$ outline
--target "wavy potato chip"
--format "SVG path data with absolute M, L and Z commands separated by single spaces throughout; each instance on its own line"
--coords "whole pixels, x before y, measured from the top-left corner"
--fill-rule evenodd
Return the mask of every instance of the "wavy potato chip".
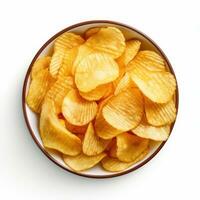
M 82 126 L 87 124 L 94 119 L 97 112 L 97 106 L 96 102 L 92 101 L 88 101 L 82 98 L 78 93 L 78 91 L 74 90 L 72 90 L 68 92 L 63 101 L 62 108 L 62 112 L 67 121 L 73 125 Z
M 103 97 L 105 97 L 108 89 L 110 89 L 111 86 L 112 88 L 111 84 L 107 83 L 109 84 L 100 85 L 98 86 L 94 89 L 89 92 L 79 92 L 80 95 L 85 99 L 89 101 L 95 101 L 99 100 Z
M 109 55 L 101 53 L 92 53 L 84 58 L 81 62 L 77 65 L 75 75 L 75 82 L 78 89 L 82 92 L 88 92 L 96 88 L 97 86 L 108 83 L 114 80 L 118 77 L 119 73 L 119 68 L 116 62 Z
M 117 144 L 116 153 L 118 159 L 123 162 L 133 162 L 147 149 L 149 144 L 149 140 L 147 139 L 141 138 L 137 136 L 130 133 L 122 133 L 116 137 Z
M 118 95 L 120 92 L 125 91 L 132 87 L 133 89 L 133 87 L 137 87 L 133 81 L 132 80 L 129 73 L 125 73 L 125 74 L 118 83 L 115 89 L 114 95 Z
M 91 168 L 100 162 L 106 155 L 107 154 L 103 153 L 93 156 L 88 156 L 82 153 L 76 156 L 68 156 L 64 155 L 63 158 L 64 162 L 72 169 L 76 171 L 81 171 Z
M 121 31 L 118 29 L 114 27 L 107 27 L 105 28 L 100 28 L 100 30 L 95 34 L 90 37 L 89 38 L 86 42 L 85 44 L 90 47 L 98 51 L 103 52 L 110 55 L 115 59 L 122 55 L 125 49 L 125 39 Z
M 115 128 L 122 131 L 127 131 L 137 126 L 141 120 L 143 115 L 144 106 L 143 105 L 143 98 L 139 90 L 135 88 L 130 88 L 129 90 L 125 91 L 123 91 L 116 96 L 114 96 L 108 100 L 107 104 L 104 107 L 102 111 L 103 115 L 103 116 L 108 123 Z
M 96 134 L 92 123 L 90 122 L 87 129 L 83 142 L 83 148 L 82 146 L 83 152 L 83 153 L 89 156 L 91 156 L 99 154 L 103 152 L 106 148 L 111 140 L 105 140 L 101 138 L 99 138 Z
M 81 142 L 79 138 L 70 132 L 65 128 L 64 127 L 59 120 L 55 112 L 55 108 L 54 103 L 53 101 L 48 99 L 49 100 L 46 100 L 42 107 L 41 115 L 40 120 L 39 126 L 41 138 L 45 147 L 57 150 L 62 153 L 67 155 L 71 155 L 73 156 L 78 155 L 81 151 Z
M 141 123 L 134 129 L 132 129 L 132 132 L 138 136 L 144 138 L 151 139 L 157 141 L 165 141 L 169 137 L 170 131 L 170 125 L 161 126 L 157 127 L 151 125 L 147 123 L 147 121 L 143 119 Z
M 131 72 L 131 77 L 134 82 L 144 95 L 154 102 L 159 103 L 165 103 L 169 101 L 172 97 L 175 91 L 176 87 L 176 81 L 174 77 L 171 73 L 167 72 L 156 72 L 150 71 L 140 66 L 136 66 Z
M 101 28 L 99 27 L 95 27 L 88 29 L 84 34 L 84 38 L 87 39 L 98 32 Z
M 30 84 L 29 90 L 26 98 L 26 102 L 31 110 L 37 113 L 40 113 L 41 109 L 41 106 L 43 102 L 45 96 L 49 88 L 50 83 L 50 79 L 51 79 L 47 68 L 45 69 L 41 69 L 40 72 L 35 75 Z
M 120 65 L 124 65 L 125 66 L 135 57 L 138 52 L 140 48 L 141 42 L 139 40 L 133 39 L 126 42 L 126 47 L 124 52 L 117 60 L 119 64 L 120 62 Z
M 41 70 L 49 67 L 51 61 L 51 57 L 49 56 L 46 56 L 42 57 L 35 61 L 31 70 L 31 78 L 34 79 L 38 73 L 39 72 L 41 72 Z
M 67 129 L 71 132 L 75 134 L 85 134 L 85 133 L 87 129 L 88 125 L 78 126 L 71 124 L 66 120 L 65 121 L 65 125 Z
M 170 124 L 175 121 L 176 115 L 176 109 L 175 104 L 173 99 L 172 98 L 169 102 L 162 104 L 155 103 L 147 99 L 145 99 L 145 108 L 146 116 L 148 123 L 153 125 L 156 126 L 161 126 L 165 125 Z
M 135 66 L 139 65 L 151 71 L 166 71 L 165 65 L 165 61 L 164 60 L 160 55 L 153 51 L 145 50 L 144 51 L 140 51 L 135 57 L 129 64 L 127 67 L 127 71 L 131 71 Z
M 147 148 L 146 150 L 139 155 L 133 162 L 123 162 L 119 160 L 116 158 L 108 157 L 108 156 L 103 159 L 102 159 L 101 163 L 103 168 L 108 171 L 113 172 L 117 172 L 122 171 L 129 168 L 130 167 L 134 164 L 140 161 L 145 158 L 145 157 L 148 153 L 149 152 Z
M 74 47 L 81 45 L 83 42 L 84 44 L 84 39 L 79 35 L 77 35 L 73 33 L 65 32 L 56 39 L 54 45 L 54 50 L 55 52 L 58 51 L 64 52 L 68 50 L 73 48 Z
M 47 93 L 45 98 L 48 99 L 52 99 L 55 103 L 56 109 L 56 113 L 60 113 L 61 111 L 62 103 L 64 98 L 69 91 L 75 87 L 73 79 L 71 76 L 66 76 L 68 77 L 63 77 L 57 80 L 52 86 Z

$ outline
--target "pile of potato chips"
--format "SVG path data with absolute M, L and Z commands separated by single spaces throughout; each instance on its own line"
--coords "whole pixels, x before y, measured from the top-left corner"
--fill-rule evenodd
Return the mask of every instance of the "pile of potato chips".
M 153 51 L 147 50 L 140 50 L 141 42 L 136 39 L 126 41 L 124 35 L 118 28 L 112 27 L 97 27 L 87 30 L 83 36 L 68 32 L 61 35 L 55 40 L 53 55 L 47 56 L 40 58 L 34 63 L 31 73 L 31 82 L 26 101 L 28 105 L 34 112 L 39 114 L 39 131 L 45 148 L 53 149 L 62 153 L 64 162 L 74 171 L 82 171 L 90 168 L 100 163 L 105 170 L 113 172 L 125 170 L 135 163 L 143 159 L 149 153 L 149 144 L 150 140 L 161 141 L 167 140 L 170 133 L 170 126 L 175 121 L 176 115 L 176 109 L 174 99 L 176 87 L 176 81 L 174 76 L 167 70 L 164 59 L 160 55 Z

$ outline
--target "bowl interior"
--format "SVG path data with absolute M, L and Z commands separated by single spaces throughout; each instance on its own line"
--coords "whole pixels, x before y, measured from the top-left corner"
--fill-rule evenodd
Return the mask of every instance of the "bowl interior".
M 122 31 L 126 38 L 127 39 L 137 38 L 138 39 L 142 42 L 141 49 L 145 50 L 146 49 L 155 51 L 163 56 L 161 51 L 147 38 L 142 34 L 138 32 L 137 31 L 119 24 L 115 24 L 107 22 L 102 23 L 96 22 L 93 23 L 85 24 L 80 25 L 69 30 L 69 32 L 71 32 L 81 34 L 87 30 L 88 29 L 93 27 L 112 26 L 118 27 Z M 61 156 L 58 152 L 50 150 L 44 149 L 40 136 L 38 129 L 38 116 L 30 110 L 28 106 L 26 104 L 25 107 L 25 111 L 29 125 L 29 128 L 33 137 L 38 145 L 48 157 L 56 163 L 63 168 L 68 169 L 66 170 L 74 172 L 67 166 L 65 164 L 61 158 Z M 98 165 L 95 167 L 86 171 L 81 172 L 77 173 L 84 176 L 95 177 L 109 177 L 115 175 L 120 175 L 126 173 L 135 169 L 143 165 L 144 164 L 154 156 L 164 144 L 164 142 L 153 142 L 153 140 L 150 144 L 150 151 L 149 153 L 144 159 L 122 172 L 113 172 L 115 173 L 105 171 Z M 54 40 L 50 42 L 49 42 L 38 56 L 36 59 L 45 55 L 48 55 L 52 53 L 52 45 L 54 41 Z M 28 73 L 28 78 L 25 87 L 25 93 L 26 95 L 29 87 L 30 79 L 29 74 Z M 168 62 L 166 60 L 166 65 L 169 71 L 171 69 Z

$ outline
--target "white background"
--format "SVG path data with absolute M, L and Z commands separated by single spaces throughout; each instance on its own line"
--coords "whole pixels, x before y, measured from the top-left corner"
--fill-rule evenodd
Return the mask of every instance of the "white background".
M 0 199 L 4 200 L 11 199 L 56 199 L 83 200 L 114 199 L 118 200 L 125 199 L 160 199 L 164 200 L 175 199 L 200 199 L 199 183 L 200 185 L 200 111 L 199 107 L 200 97 L 200 13 L 198 0 L 183 1 L 167 0 L 168 1 L 154 0 L 149 1 L 119 0 L 78 0 L 49 1 L 35 0 L 28 1 L 16 0 L 0 0 L 0 119 Z M 121 177 L 111 179 L 99 180 L 84 178 L 68 173 L 50 162 L 41 152 L 33 142 L 24 123 L 21 106 L 21 97 L 23 80 L 28 66 L 35 53 L 47 39 L 65 27 L 81 21 L 95 19 L 102 19 L 113 20 L 128 24 L 141 30 L 157 42 L 169 58 L 177 76 L 180 93 L 180 104 L 178 118 L 172 134 L 167 143 L 158 155 L 145 166 L 137 171 Z

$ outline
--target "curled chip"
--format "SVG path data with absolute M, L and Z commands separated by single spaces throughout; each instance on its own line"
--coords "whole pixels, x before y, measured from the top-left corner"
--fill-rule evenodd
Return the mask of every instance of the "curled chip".
M 126 73 L 121 79 L 118 83 L 115 89 L 114 95 L 118 95 L 120 92 L 124 91 L 129 90 L 129 88 L 137 87 L 133 81 L 132 80 L 129 73 Z
M 89 125 L 78 126 L 71 124 L 66 120 L 65 121 L 65 127 L 71 132 L 75 134 L 85 134 L 85 133 L 87 129 L 87 126 Z
M 69 156 L 63 155 L 63 159 L 66 164 L 72 169 L 76 171 L 81 171 L 91 168 L 100 162 L 106 155 L 107 154 L 103 153 L 93 156 L 88 156 L 82 153 L 76 156 Z
M 89 47 L 84 44 L 82 45 L 80 45 L 77 49 L 77 55 L 75 59 L 74 58 L 74 62 L 72 68 L 72 74 L 75 75 L 77 65 L 81 62 L 83 58 L 84 58 L 90 54 L 95 52 L 94 49 L 93 49 Z
M 170 131 L 170 125 L 166 125 L 157 127 L 151 125 L 147 123 L 146 119 L 143 119 L 141 123 L 134 129 L 132 129 L 132 132 L 138 136 L 144 138 L 150 139 L 158 141 L 165 141 L 169 137 Z
M 88 29 L 84 34 L 85 39 L 87 39 L 98 32 L 100 29 L 99 27 L 95 27 Z
M 78 49 L 77 47 L 73 48 L 72 49 L 65 52 L 62 62 L 62 66 L 61 64 L 59 71 L 58 72 L 58 79 L 62 77 L 71 76 L 72 74 L 72 70 L 74 61 L 77 55 Z
M 45 98 L 53 100 L 55 102 L 56 112 L 56 113 L 60 113 L 61 111 L 62 104 L 63 100 L 66 95 L 71 89 L 75 87 L 74 85 L 73 78 L 70 76 L 66 76 L 68 77 L 63 77 L 57 80 L 52 86 L 47 93 Z
M 90 47 L 98 51 L 103 52 L 110 55 L 115 59 L 122 55 L 125 49 L 125 39 L 121 31 L 118 29 L 114 27 L 105 27 L 107 28 L 102 28 L 95 34 L 90 37 L 89 38 L 86 42 L 85 44 Z
M 95 132 L 93 126 L 91 122 L 90 122 L 87 129 L 83 142 L 83 153 L 89 156 L 91 156 L 96 155 L 101 153 L 105 150 L 108 145 L 110 141 L 111 140 L 105 140 L 98 137 Z
M 135 66 L 139 65 L 151 71 L 166 71 L 165 65 L 165 61 L 164 60 L 160 55 L 153 51 L 146 50 L 144 51 L 140 51 L 135 57 L 129 64 L 127 67 L 127 71 L 131 71 Z
M 143 107 L 143 98 L 139 90 L 135 88 L 130 88 L 129 90 L 125 91 L 123 91 L 116 96 L 114 96 L 108 100 L 102 111 L 103 115 L 103 116 L 108 123 L 115 128 L 122 131 L 127 131 L 137 126 L 141 120 L 142 118 L 144 108 Z
M 65 128 L 64 127 L 59 120 L 55 112 L 55 108 L 54 103 L 53 101 L 48 99 L 49 100 L 45 100 L 44 105 L 43 103 L 41 114 L 39 128 L 40 128 L 40 132 L 41 138 L 45 147 L 57 150 L 64 154 L 73 156 L 78 155 L 81 151 L 81 142 L 79 138 L 70 132 Z
M 158 72 L 150 71 L 145 68 L 141 66 L 136 66 L 131 72 L 131 77 L 132 79 L 140 90 L 141 90 L 144 95 L 154 102 L 159 103 L 165 103 L 169 101 L 172 97 L 175 91 L 176 87 L 176 82 L 174 77 L 171 73 L 167 72 Z
M 141 42 L 138 40 L 133 40 L 135 39 L 131 40 L 130 40 L 126 42 L 126 47 L 124 52 L 117 60 L 119 64 L 120 62 L 120 64 L 125 66 L 135 57 L 138 52 L 140 48 Z
M 146 116 L 148 123 L 149 123 L 155 126 L 161 126 L 165 125 L 170 124 L 175 121 L 176 115 L 176 109 L 175 104 L 172 98 L 169 102 L 162 104 L 155 103 L 147 99 L 145 99 L 145 108 Z
M 120 161 L 127 162 L 133 162 L 147 149 L 149 144 L 149 140 L 147 139 L 141 138 L 137 136 L 130 133 L 122 133 L 116 137 L 117 142 L 117 146 L 116 151 L 117 157 Z
M 33 112 L 40 113 L 41 107 L 42 104 L 47 91 L 48 91 L 50 83 L 50 76 L 47 68 L 43 69 L 41 69 L 40 72 L 35 75 L 31 82 L 27 97 L 26 98 L 26 102 Z
M 102 98 L 103 97 L 105 97 L 108 90 L 110 90 L 112 84 L 108 83 L 109 84 L 100 85 L 98 86 L 94 89 L 89 92 L 79 92 L 80 95 L 85 99 L 91 101 L 96 101 Z
M 51 57 L 50 56 L 47 56 L 40 58 L 37 60 L 35 62 L 31 70 L 31 78 L 34 79 L 38 73 L 40 73 L 42 69 L 48 68 L 51 61 Z
M 88 124 L 89 122 L 93 120 L 97 112 L 97 106 L 96 102 L 92 101 L 88 101 L 84 99 L 80 96 L 76 90 L 72 90 L 68 92 L 63 101 L 62 108 L 62 112 L 64 116 L 68 122 L 74 125 L 81 126 Z
M 64 33 L 57 38 L 54 44 L 54 51 L 64 52 L 68 50 L 73 48 L 74 47 L 81 45 L 83 42 L 84 44 L 84 39 L 79 35 L 77 35 L 73 33 L 66 32 Z
M 114 80 L 118 77 L 119 73 L 119 68 L 116 62 L 109 55 L 102 53 L 92 53 L 84 58 L 81 62 L 77 65 L 75 75 L 75 82 L 78 89 L 82 92 L 88 92 L 96 88 L 97 86 L 108 83 Z
M 103 159 L 102 159 L 101 163 L 103 168 L 108 171 L 113 172 L 123 171 L 123 170 L 127 169 L 134 164 L 140 161 L 145 158 L 146 155 L 148 154 L 149 150 L 147 149 L 139 155 L 133 162 L 125 162 L 121 161 L 116 158 L 108 157 L 108 156 Z

